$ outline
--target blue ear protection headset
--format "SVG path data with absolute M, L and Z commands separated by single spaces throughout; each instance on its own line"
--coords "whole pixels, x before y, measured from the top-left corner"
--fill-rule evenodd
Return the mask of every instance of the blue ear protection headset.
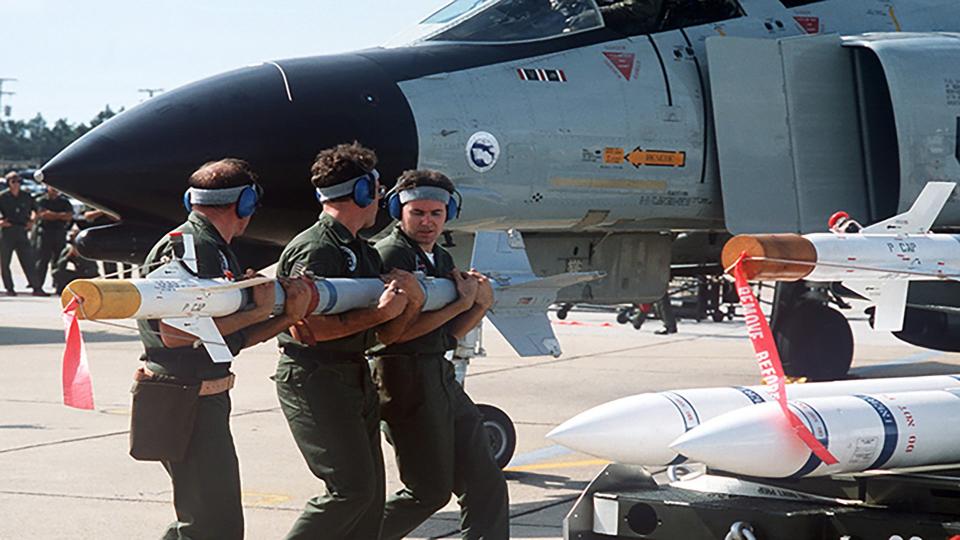
M 195 202 L 199 204 L 222 205 L 236 202 L 236 215 L 242 219 L 253 215 L 259 206 L 264 192 L 258 183 L 254 183 L 249 185 L 237 188 L 231 188 L 220 190 L 204 190 L 196 188 L 190 188 L 184 193 L 183 204 L 188 213 L 192 211 L 192 199 L 191 192 L 208 194 L 209 199 Z M 240 191 L 235 199 L 231 200 L 231 191 Z
M 462 201 L 462 197 L 458 191 L 450 192 L 450 197 L 446 206 L 446 216 L 445 221 L 448 222 L 459 217 Z M 388 195 L 386 207 L 390 216 L 396 220 L 400 220 L 402 216 L 402 208 L 403 204 L 400 199 L 400 192 L 394 190 Z
M 351 194 L 354 203 L 361 208 L 369 207 L 376 200 L 377 194 L 377 183 L 379 179 L 379 172 L 375 169 L 352 180 L 333 186 L 325 188 L 316 188 L 316 194 L 317 200 L 322 203 L 326 200 L 330 200 Z M 352 191 L 345 185 L 353 181 Z

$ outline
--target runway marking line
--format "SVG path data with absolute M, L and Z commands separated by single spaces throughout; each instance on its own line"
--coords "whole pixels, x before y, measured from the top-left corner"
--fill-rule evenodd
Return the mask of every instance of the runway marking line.
M 526 472 L 546 470 L 566 469 L 608 465 L 612 462 L 608 460 L 598 459 L 589 459 L 591 460 L 568 461 L 550 462 L 512 467 L 505 467 L 504 472 Z
M 285 503 L 291 500 L 291 496 L 282 494 L 247 491 L 242 491 L 242 503 L 247 506 L 264 507 L 270 507 Z

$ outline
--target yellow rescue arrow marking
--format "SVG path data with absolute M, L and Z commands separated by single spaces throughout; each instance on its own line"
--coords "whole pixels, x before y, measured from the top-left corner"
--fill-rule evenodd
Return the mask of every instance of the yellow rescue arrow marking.
M 638 146 L 626 156 L 626 160 L 635 167 L 650 166 L 685 167 L 685 151 L 643 150 Z

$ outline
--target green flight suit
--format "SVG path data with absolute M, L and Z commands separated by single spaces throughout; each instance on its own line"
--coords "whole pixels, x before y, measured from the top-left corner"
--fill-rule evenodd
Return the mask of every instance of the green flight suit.
M 38 219 L 35 229 L 36 280 L 41 286 L 45 283 L 51 262 L 55 262 L 64 248 L 66 241 L 67 230 L 72 222 L 59 220 L 48 220 Z M 47 193 L 37 200 L 37 210 L 47 210 L 59 213 L 66 212 L 73 213 L 73 208 L 68 198 L 62 195 L 51 198 Z
M 243 538 L 244 524 L 238 461 L 229 423 L 231 404 L 229 391 L 213 395 L 199 397 L 194 426 L 185 457 L 181 462 L 162 462 L 173 482 L 173 496 L 177 520 L 169 525 L 162 540 L 239 540 Z M 141 359 L 145 361 L 145 367 L 156 374 L 189 384 L 229 376 L 231 363 L 214 364 L 204 348 L 183 347 L 165 348 L 159 336 L 159 320 L 137 321 L 145 351 Z M 230 247 L 210 221 L 198 212 L 192 212 L 184 224 L 174 230 L 193 234 L 197 261 L 197 276 L 204 278 L 224 277 L 226 270 L 237 276 L 242 274 L 240 265 Z M 155 263 L 165 256 L 174 256 L 174 247 L 166 236 L 153 247 L 144 263 L 145 268 L 156 269 Z M 242 330 L 223 338 L 235 356 L 243 348 L 245 338 Z
M 388 441 L 393 445 L 404 488 L 392 495 L 385 504 L 382 540 L 401 539 L 448 503 L 452 493 L 456 493 L 461 509 L 460 529 L 463 539 L 509 539 L 509 503 L 506 482 L 490 451 L 489 441 L 479 410 L 456 380 L 453 365 L 445 357 L 445 352 L 456 348 L 456 340 L 442 327 L 413 340 L 389 346 L 376 352 L 375 377 L 380 389 L 381 413 L 386 424 Z M 432 263 L 416 242 L 405 235 L 398 225 L 391 234 L 376 244 L 385 266 L 440 277 L 448 276 L 455 267 L 451 254 L 438 245 L 434 247 Z
M 52 277 L 57 294 L 60 295 L 69 283 L 76 279 L 86 279 L 99 277 L 99 271 L 96 262 L 85 258 L 74 252 L 72 244 L 64 247 L 54 265 L 52 273 Z
M 326 484 L 327 494 L 310 499 L 286 538 L 293 539 L 333 539 L 378 540 L 385 494 L 385 481 L 381 446 L 379 404 L 364 351 L 375 343 L 375 332 L 371 329 L 335 340 L 321 341 L 311 347 L 297 341 L 287 332 L 278 337 L 282 351 L 275 376 L 278 398 L 295 440 L 312 473 Z M 354 237 L 348 229 L 325 212 L 315 224 L 302 232 L 287 245 L 280 257 L 277 269 L 278 277 L 290 276 L 298 266 L 319 276 L 365 278 L 378 277 L 384 272 L 378 253 L 364 240 Z
M 664 9 L 664 0 L 614 0 L 616 1 L 598 2 L 600 10 L 607 26 L 631 34 L 648 33 L 658 31 L 660 19 Z
M 39 290 L 41 285 L 37 283 L 35 259 L 32 246 L 29 241 L 27 233 L 27 225 L 36 209 L 36 202 L 30 194 L 21 189 L 15 198 L 9 190 L 0 193 L 0 216 L 13 225 L 0 229 L 0 273 L 4 286 L 8 292 L 14 292 L 14 284 L 10 268 L 13 253 L 15 252 L 31 289 Z

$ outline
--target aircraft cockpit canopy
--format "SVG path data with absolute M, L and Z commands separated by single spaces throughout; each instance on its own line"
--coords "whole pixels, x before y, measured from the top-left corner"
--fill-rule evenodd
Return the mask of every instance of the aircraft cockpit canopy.
M 421 22 L 420 27 L 424 32 L 417 41 L 469 42 L 478 43 L 504 43 L 542 40 L 595 29 L 603 27 L 603 18 L 594 0 L 455 0 Z

